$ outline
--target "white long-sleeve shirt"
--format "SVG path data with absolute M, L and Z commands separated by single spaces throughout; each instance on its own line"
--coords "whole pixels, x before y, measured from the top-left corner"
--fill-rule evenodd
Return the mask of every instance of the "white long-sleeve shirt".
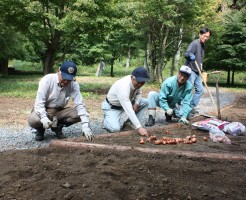
M 141 93 L 142 95 L 141 89 L 135 89 L 132 83 L 131 76 L 132 75 L 129 75 L 115 82 L 110 89 L 107 95 L 107 98 L 110 103 L 115 106 L 120 106 L 123 108 L 130 120 L 137 129 L 141 127 L 142 127 L 134 111 L 132 106 L 132 102 L 134 102 L 137 104 L 139 104 L 141 97 Z
M 88 116 L 89 116 L 86 110 L 81 93 L 80 92 L 80 88 L 79 84 L 75 81 L 73 81 L 68 85 L 64 87 L 60 87 L 59 84 L 58 75 L 56 74 L 50 74 L 46 75 L 40 80 L 36 98 L 34 108 L 35 112 L 42 118 L 47 116 L 46 108 L 64 108 L 68 103 L 71 96 L 75 106 L 75 107 L 83 123 L 88 122 L 89 122 Z

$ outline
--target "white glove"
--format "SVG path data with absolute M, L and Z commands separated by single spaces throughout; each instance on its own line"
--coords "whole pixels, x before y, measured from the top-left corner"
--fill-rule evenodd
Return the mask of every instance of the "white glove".
M 190 124 L 189 123 L 189 122 L 185 117 L 181 117 L 178 122 L 182 122 L 186 125 Z
M 43 128 L 46 129 L 50 128 L 52 126 L 52 122 L 50 121 L 48 117 L 44 117 L 42 118 L 41 119 L 41 123 L 43 124 Z
M 91 141 L 94 136 L 94 134 L 92 132 L 90 126 L 89 128 L 89 123 L 85 123 L 83 124 L 82 125 L 82 131 L 88 141 Z
M 172 116 L 173 113 L 173 109 L 169 109 L 166 111 L 167 115 Z

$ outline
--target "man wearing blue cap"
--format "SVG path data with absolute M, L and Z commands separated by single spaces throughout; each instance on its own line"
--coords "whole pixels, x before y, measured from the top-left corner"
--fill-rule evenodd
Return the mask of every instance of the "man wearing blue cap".
M 40 141 L 44 140 L 44 136 L 45 130 L 51 128 L 51 130 L 55 132 L 58 139 L 62 139 L 66 137 L 62 134 L 62 128 L 69 126 L 80 121 L 82 122 L 82 129 L 83 133 L 88 140 L 92 140 L 93 134 L 89 125 L 89 120 L 88 115 L 82 96 L 80 92 L 80 88 L 79 84 L 75 81 L 75 77 L 77 72 L 77 68 L 74 62 L 69 61 L 65 61 L 60 67 L 57 72 L 57 73 L 45 75 L 40 81 L 34 106 L 34 108 L 31 113 L 28 120 L 29 125 L 36 130 L 36 135 L 35 140 Z M 71 96 L 76 108 L 66 107 L 68 103 Z
M 166 121 L 171 121 L 172 116 L 179 118 L 179 122 L 183 122 L 185 124 L 189 124 L 187 118 L 190 114 L 191 109 L 190 102 L 192 98 L 192 90 L 193 86 L 190 81 L 188 81 L 189 77 L 191 74 L 191 70 L 188 66 L 182 65 L 177 75 L 167 78 L 162 84 L 160 92 L 158 93 L 154 91 L 149 92 L 148 97 L 149 104 L 148 108 L 149 116 L 148 122 L 144 126 L 152 126 L 155 124 L 156 108 L 157 106 L 165 110 Z
M 105 99 L 102 103 L 101 107 L 103 111 L 104 115 L 104 119 L 103 123 L 104 127 L 110 132 L 117 132 L 121 130 L 123 126 L 124 122 L 122 123 L 123 114 L 126 113 L 128 118 L 127 122 L 130 122 L 135 129 L 137 129 L 139 134 L 143 136 L 148 136 L 147 129 L 143 128 L 140 122 L 144 114 L 144 113 L 148 106 L 148 100 L 141 97 L 142 92 L 140 88 L 144 85 L 148 78 L 147 70 L 143 67 L 139 67 L 134 69 L 131 75 L 126 76 L 119 80 L 114 83 L 110 89 Z

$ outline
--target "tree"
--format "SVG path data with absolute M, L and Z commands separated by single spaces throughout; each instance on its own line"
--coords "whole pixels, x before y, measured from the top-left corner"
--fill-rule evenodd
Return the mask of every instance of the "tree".
M 1 45 L 0 52 L 0 73 L 7 75 L 9 72 L 8 65 L 9 59 L 14 59 L 12 58 L 19 59 L 24 59 L 28 60 L 35 55 L 34 54 L 32 47 L 26 38 L 17 31 L 14 27 L 10 26 L 9 25 L 7 29 L 2 28 L 0 31 L 0 47 Z M 8 26 L 3 22 L 5 21 L 0 21 L 0 26 L 2 27 L 6 27 Z
M 246 23 L 245 16 L 246 18 L 245 11 L 244 12 L 237 12 L 230 14 L 232 15 L 227 15 L 226 20 L 224 24 L 225 28 L 225 32 L 222 37 L 220 42 L 223 44 L 218 45 L 218 55 L 220 58 L 220 64 L 223 65 L 223 68 L 227 68 L 228 72 L 232 70 L 232 80 L 231 84 L 234 84 L 234 72 L 237 71 L 246 71 L 246 43 L 245 45 L 246 37 Z M 231 83 L 230 82 L 230 79 L 229 78 L 227 84 Z
M 223 13 L 223 18 L 219 22 L 215 24 L 214 29 L 216 30 L 213 38 L 216 38 L 212 43 L 214 48 L 209 54 L 207 58 L 207 62 L 210 66 L 210 69 L 215 69 L 226 70 L 228 74 L 227 75 L 227 85 L 234 84 L 234 75 L 235 71 L 246 71 L 246 46 L 245 42 L 246 38 L 246 9 L 242 9 L 241 11 L 235 11 L 227 10 L 227 12 Z
M 97 16 L 101 14 L 99 11 L 108 1 L 76 0 L 72 0 L 68 1 L 64 0 L 39 0 L 35 1 L 27 0 L 2 0 L 0 3 L 0 10 L 5 10 L 0 15 L 5 19 L 6 23 L 16 27 L 16 29 L 26 35 L 26 36 L 32 44 L 35 51 L 43 63 L 44 74 L 52 72 L 53 65 L 63 60 L 68 52 L 73 54 L 73 49 L 79 48 L 75 44 L 81 44 L 79 41 L 83 38 L 83 34 L 89 34 L 98 31 L 98 24 L 104 23 L 97 20 Z
M 161 83 L 163 81 L 162 72 L 165 66 L 170 59 L 174 59 L 175 56 L 180 49 L 183 42 L 188 40 L 189 33 L 193 34 L 194 32 L 189 30 L 196 30 L 201 27 L 194 29 L 193 27 L 199 24 L 204 24 L 204 21 L 209 19 L 213 14 L 209 8 L 215 0 L 211 1 L 191 1 L 179 0 L 175 1 L 165 0 L 149 0 L 147 1 L 143 0 L 141 6 L 139 9 L 140 22 L 139 27 L 142 27 L 142 31 L 145 35 L 148 45 L 147 45 L 150 58 L 150 65 L 149 69 L 151 81 L 157 80 Z M 182 29 L 183 36 L 181 36 L 180 31 Z M 176 61 L 172 63 L 178 63 Z

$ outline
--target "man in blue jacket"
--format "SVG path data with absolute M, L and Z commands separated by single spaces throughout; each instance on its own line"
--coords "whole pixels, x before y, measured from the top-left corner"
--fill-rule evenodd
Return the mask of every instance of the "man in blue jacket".
M 157 106 L 165 110 L 166 121 L 172 120 L 172 117 L 180 118 L 178 122 L 182 122 L 187 125 L 189 122 L 187 119 L 189 116 L 191 109 L 190 102 L 192 98 L 192 92 L 193 86 L 190 81 L 188 81 L 189 77 L 191 73 L 191 69 L 188 66 L 182 65 L 177 75 L 167 78 L 162 84 L 161 88 L 160 93 L 153 91 L 149 92 L 148 97 L 149 106 L 148 107 L 149 118 L 145 126 L 152 126 L 155 124 L 156 108 Z

